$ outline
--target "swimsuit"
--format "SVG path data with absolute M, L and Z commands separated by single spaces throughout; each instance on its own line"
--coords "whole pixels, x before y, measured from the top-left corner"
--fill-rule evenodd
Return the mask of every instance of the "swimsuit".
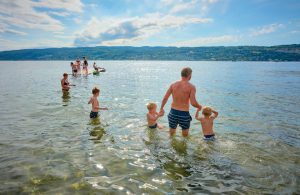
M 90 114 L 90 118 L 97 118 L 98 116 L 98 112 L 95 112 L 91 111 Z
M 149 126 L 147 126 L 151 129 L 156 129 L 157 127 L 157 122 L 155 125 Z
M 205 140 L 212 141 L 215 139 L 215 134 L 211 134 L 209 135 L 204 135 L 203 139 Z
M 189 129 L 190 127 L 190 122 L 192 121 L 192 117 L 191 117 L 189 112 L 187 111 L 174 110 L 172 107 L 168 116 L 169 126 L 172 129 L 176 129 L 178 124 L 182 129 L 183 130 Z

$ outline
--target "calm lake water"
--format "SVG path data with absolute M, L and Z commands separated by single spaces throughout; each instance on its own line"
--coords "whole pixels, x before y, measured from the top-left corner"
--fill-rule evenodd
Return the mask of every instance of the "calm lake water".
M 219 194 L 300 194 L 300 180 L 300 63 L 246 62 L 172 62 L 150 61 L 97 61 L 98 65 L 106 67 L 107 71 L 99 76 L 92 75 L 75 77 L 69 76 L 69 81 L 77 85 L 71 89 L 69 94 L 63 94 L 60 88 L 60 80 L 64 72 L 70 72 L 69 62 L 65 61 L 21 62 L 2 62 L 0 76 L 0 193 L 89 194 L 99 194 L 103 193 L 116 194 L 169 194 L 188 193 Z M 189 66 L 194 70 L 191 82 L 197 86 L 197 98 L 202 105 L 210 105 L 219 111 L 219 116 L 215 123 L 216 141 L 208 142 L 202 140 L 200 123 L 193 119 L 189 138 L 182 138 L 179 129 L 176 137 L 170 138 L 168 132 L 167 115 L 158 121 L 166 127 L 161 130 L 148 130 L 146 126 L 146 103 L 152 100 L 159 104 L 170 83 L 180 78 L 180 71 L 183 66 Z M 91 94 L 91 89 L 95 86 L 101 87 L 100 104 L 108 107 L 109 111 L 101 111 L 101 120 L 90 121 L 89 114 L 91 107 L 87 103 Z M 170 107 L 170 99 L 165 109 L 167 114 Z M 191 109 L 192 117 L 196 109 Z

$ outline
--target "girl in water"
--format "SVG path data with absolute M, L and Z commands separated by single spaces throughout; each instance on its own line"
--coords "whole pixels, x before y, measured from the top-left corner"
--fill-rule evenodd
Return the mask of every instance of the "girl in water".
M 61 81 L 61 86 L 63 91 L 66 92 L 64 91 L 69 91 L 71 85 L 72 86 L 76 86 L 71 84 L 68 82 L 68 74 L 66 73 L 63 74 L 63 79 Z

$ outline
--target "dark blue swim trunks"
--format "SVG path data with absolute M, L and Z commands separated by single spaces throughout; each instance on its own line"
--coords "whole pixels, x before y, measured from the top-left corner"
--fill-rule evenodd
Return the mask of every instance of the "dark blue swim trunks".
M 155 125 L 149 126 L 147 126 L 151 129 L 153 129 L 157 128 L 157 122 Z
M 215 134 L 210 134 L 212 135 L 204 135 L 203 139 L 206 140 L 211 141 L 215 140 Z
M 98 112 L 95 112 L 91 111 L 90 114 L 90 118 L 97 118 L 98 116 Z
M 190 122 L 192 121 L 192 117 L 191 117 L 189 112 L 187 111 L 183 111 L 172 109 L 171 109 L 169 114 L 168 115 L 169 127 L 173 129 L 176 129 L 178 125 L 178 123 L 182 130 L 189 129 L 190 127 Z

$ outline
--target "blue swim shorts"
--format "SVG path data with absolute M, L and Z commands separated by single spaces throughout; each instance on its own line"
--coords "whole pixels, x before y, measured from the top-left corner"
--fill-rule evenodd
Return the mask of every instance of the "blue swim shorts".
M 97 118 L 98 116 L 98 112 L 95 112 L 91 111 L 90 114 L 90 118 Z
M 149 126 L 147 126 L 151 129 L 156 129 L 157 127 L 157 122 L 155 125 Z
M 210 134 L 212 135 L 204 135 L 203 139 L 208 141 L 212 141 L 215 140 L 215 134 Z
M 178 125 L 183 129 L 181 130 L 185 130 L 190 128 L 190 122 L 192 121 L 192 117 L 191 117 L 189 112 L 188 111 L 184 111 L 176 110 L 172 108 L 170 111 L 169 115 L 168 113 L 169 128 L 176 129 Z

